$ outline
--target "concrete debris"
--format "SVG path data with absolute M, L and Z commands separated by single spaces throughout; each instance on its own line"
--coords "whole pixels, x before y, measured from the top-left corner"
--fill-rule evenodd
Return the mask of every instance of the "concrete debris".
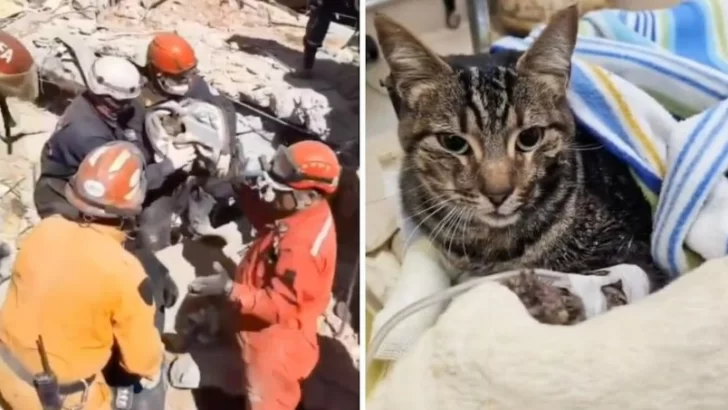
M 14 251 L 5 264 L 0 263 L 0 278 L 10 274 L 9 268 L 16 250 L 23 237 L 39 219 L 36 212 L 33 199 L 33 187 L 35 179 L 37 173 L 35 163 L 31 158 L 38 158 L 42 145 L 48 137 L 55 126 L 57 119 L 56 115 L 46 112 L 30 103 L 20 101 L 14 98 L 8 98 L 8 104 L 19 125 L 13 129 L 14 134 L 23 137 L 14 144 L 14 155 L 8 155 L 5 147 L 0 145 L 0 207 L 0 242 L 7 244 Z
M 12 263 L 15 252 L 24 236 L 38 220 L 37 215 L 33 206 L 33 201 L 28 186 L 33 179 L 23 171 L 23 167 L 12 167 L 20 164 L 3 164 L 0 180 L 0 244 L 4 244 L 11 250 L 11 254 L 4 257 L 6 263 L 0 264 L 0 278 L 7 277 L 10 273 L 9 268 Z
M 308 90 L 296 89 L 291 88 L 279 92 L 275 92 L 270 95 L 270 105 L 280 118 L 282 118 L 294 124 L 303 126 L 317 134 L 328 136 L 329 130 L 326 118 L 330 110 L 328 102 L 322 94 L 308 92 Z
M 311 80 L 294 79 L 289 75 L 302 61 L 302 42 L 305 21 L 293 17 L 278 6 L 260 2 L 251 2 L 256 7 L 232 8 L 215 0 L 183 0 L 163 3 L 151 10 L 145 10 L 138 0 L 103 1 L 99 3 L 95 0 L 74 0 L 72 4 L 62 3 L 57 10 L 31 13 L 12 22 L 4 29 L 22 39 L 38 63 L 43 77 L 68 89 L 80 89 L 82 80 L 66 49 L 54 40 L 59 37 L 72 44 L 86 69 L 95 54 L 109 54 L 127 57 L 139 65 L 144 65 L 146 47 L 156 31 L 175 31 L 191 42 L 198 56 L 200 74 L 219 90 L 231 98 L 258 104 L 275 116 L 300 126 L 328 140 L 342 142 L 358 138 L 358 80 L 358 53 L 340 49 L 351 34 L 351 30 L 339 27 L 333 28 L 325 46 L 319 53 L 315 69 L 317 77 Z M 89 14 L 88 10 L 97 8 L 97 4 L 103 6 Z M 283 24 L 270 25 L 271 19 Z

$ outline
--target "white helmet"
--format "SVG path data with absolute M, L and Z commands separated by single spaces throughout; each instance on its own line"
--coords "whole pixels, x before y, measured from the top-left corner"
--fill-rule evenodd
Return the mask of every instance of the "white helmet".
M 141 92 L 141 75 L 138 70 L 131 62 L 124 58 L 115 56 L 103 56 L 94 61 L 89 71 L 87 78 L 89 91 L 96 95 L 104 95 L 109 96 L 117 100 L 126 100 L 133 99 L 139 96 Z

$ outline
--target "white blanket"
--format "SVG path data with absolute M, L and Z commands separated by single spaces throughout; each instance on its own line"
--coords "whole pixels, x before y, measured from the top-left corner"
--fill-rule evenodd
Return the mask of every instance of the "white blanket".
M 680 278 L 668 287 L 637 303 L 615 309 L 576 326 L 554 326 L 540 324 L 531 318 L 515 295 L 504 287 L 494 283 L 484 284 L 457 298 L 433 327 L 426 332 L 415 346 L 393 364 L 386 378 L 381 380 L 367 402 L 367 410 L 640 410 L 723 410 L 728 408 L 728 392 L 723 381 L 728 374 L 728 257 L 708 262 L 693 272 Z

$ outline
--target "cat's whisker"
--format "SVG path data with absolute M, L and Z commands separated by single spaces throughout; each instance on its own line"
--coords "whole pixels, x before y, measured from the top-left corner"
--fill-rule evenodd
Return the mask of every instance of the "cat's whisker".
M 431 236 L 435 239 L 442 231 L 444 234 L 446 228 L 455 214 L 456 216 L 458 211 L 459 213 L 459 208 L 452 208 L 446 215 L 436 226 Z M 445 239 L 446 241 L 446 237 L 443 237 L 443 243 Z
M 454 240 L 456 235 L 455 235 L 457 231 L 461 221 L 464 217 L 467 211 L 467 208 L 460 208 L 460 210 L 453 222 L 448 228 L 447 233 L 450 238 L 448 246 L 448 253 L 450 254 L 452 250 L 452 244 Z
M 462 232 L 463 236 L 465 236 L 467 231 L 467 228 L 470 223 L 475 215 L 475 210 L 471 209 L 468 213 L 466 218 L 462 224 Z M 461 245 L 463 252 L 463 253 L 467 259 L 470 259 L 465 245 L 465 241 L 462 241 Z
M 418 209 L 416 212 L 403 219 L 403 223 L 431 209 L 436 207 L 441 204 L 441 201 L 430 206 Z M 425 201 L 423 201 L 422 205 L 425 205 L 433 201 L 440 200 L 443 198 L 441 196 L 437 196 L 429 199 Z
M 430 218 L 446 206 L 449 202 L 453 200 L 453 198 L 448 198 L 439 203 L 440 206 L 438 208 L 431 212 L 416 225 L 404 243 L 404 249 L 407 249 L 409 245 L 409 240 L 413 239 L 419 227 Z

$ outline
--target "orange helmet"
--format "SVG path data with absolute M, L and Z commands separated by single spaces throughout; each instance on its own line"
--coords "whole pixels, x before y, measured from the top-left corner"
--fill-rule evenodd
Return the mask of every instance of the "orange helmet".
M 167 75 L 178 75 L 183 74 L 195 68 L 198 62 L 194 51 L 191 45 L 182 37 L 173 33 L 160 33 L 155 36 L 149 45 L 147 51 L 147 64 L 159 73 Z
M 272 161 L 268 174 L 277 183 L 296 190 L 316 190 L 328 194 L 332 194 L 337 190 L 341 171 L 341 166 L 335 153 L 329 146 L 319 141 L 308 140 L 294 143 L 288 147 L 279 147 Z
M 104 145 L 95 149 L 85 157 L 76 173 L 65 188 L 65 195 L 69 203 L 86 215 L 103 218 L 122 217 L 131 217 L 139 214 L 146 194 L 146 180 L 144 172 L 144 157 L 140 150 L 132 143 L 124 141 L 116 141 Z

